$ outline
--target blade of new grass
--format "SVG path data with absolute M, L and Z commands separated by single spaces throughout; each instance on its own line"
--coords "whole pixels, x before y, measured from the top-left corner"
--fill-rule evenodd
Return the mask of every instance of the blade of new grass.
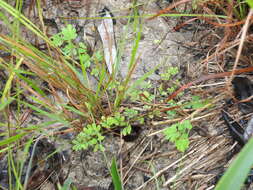
M 3 153 L 11 149 L 12 149 L 13 146 L 9 145 L 11 146 L 9 146 L 5 148 L 0 149 L 0 153 Z M 1 187 L 1 186 L 0 185 L 0 187 Z
M 2 110 L 7 106 L 13 101 L 16 100 L 14 98 L 10 97 L 7 99 L 5 99 L 5 101 L 1 103 L 0 104 L 0 112 Z
M 80 111 L 77 109 L 71 106 L 66 105 L 62 105 L 63 107 L 71 111 L 72 111 L 72 112 L 84 117 L 89 117 L 89 115 Z
M 113 158 L 110 171 L 112 178 L 112 179 L 114 186 L 115 190 L 122 190 L 122 185 L 121 181 L 117 167 L 116 163 L 115 158 Z
M 5 103 L 3 102 L 7 99 L 7 95 L 9 91 L 11 88 L 11 84 L 13 79 L 15 75 L 15 72 L 13 71 L 11 71 L 10 75 L 6 83 L 1 99 L 1 103 Z M 25 58 L 21 58 L 17 63 L 14 69 L 17 70 L 18 70 L 18 69 L 22 63 L 24 59 Z
M 1 141 L 0 142 L 0 146 L 6 145 L 17 141 L 21 139 L 23 136 L 27 134 L 28 133 L 22 133 L 18 134 L 14 136 L 12 136 L 8 138 Z
M 253 8 L 253 1 L 251 0 L 246 0 L 246 1 L 250 7 L 251 8 Z
M 241 151 L 237 156 L 237 158 L 233 161 L 231 165 L 227 170 L 218 183 L 215 189 L 216 190 L 232 190 L 230 189 L 236 190 L 240 190 L 250 170 L 253 165 L 253 161 L 252 157 L 253 153 L 253 138 L 251 138 L 249 142 L 245 145 Z
M 50 40 L 44 35 L 42 31 L 40 31 L 40 29 L 22 14 L 17 10 L 7 3 L 5 1 L 1 0 L 0 1 L 0 7 L 1 7 L 14 17 L 17 19 L 23 24 L 30 30 L 38 36 L 47 42 L 50 43 Z
M 159 68 L 161 65 L 162 64 L 159 64 L 157 65 L 152 69 L 143 75 L 135 81 L 134 80 L 133 84 L 129 86 L 128 91 L 130 91 L 141 85 L 142 82 L 155 72 L 155 70 Z
M 19 173 L 18 170 L 18 165 L 14 163 L 14 159 L 13 156 L 12 151 L 9 151 L 11 154 L 12 155 L 7 158 L 10 159 L 11 166 L 12 170 L 12 174 L 14 175 L 16 184 L 15 187 L 15 189 L 22 189 L 22 186 L 20 178 L 18 174 Z
M 131 56 L 130 61 L 128 67 L 128 73 L 125 80 L 124 80 L 122 85 L 123 89 L 119 91 L 119 93 L 116 98 L 114 105 L 115 108 L 117 108 L 120 104 L 122 100 L 123 100 L 126 93 L 128 84 L 131 78 L 131 76 L 133 73 L 133 71 L 137 63 L 136 62 L 136 56 L 139 45 L 140 39 L 141 41 L 142 28 L 142 24 L 137 17 L 138 15 L 138 9 L 136 8 L 134 8 L 134 17 L 133 28 L 136 33 L 136 37 L 134 43 L 131 53 Z
M 171 14 L 162 14 L 158 16 L 162 17 L 160 16 L 169 17 L 183 17 L 181 16 L 188 17 L 205 17 L 209 18 L 213 17 L 216 18 L 220 18 L 227 19 L 228 17 L 224 15 L 203 14 L 199 14 L 181 13 L 176 14 L 169 13 Z M 111 19 L 120 19 L 124 18 L 131 19 L 135 18 L 135 16 L 125 16 L 107 17 L 62 17 L 60 16 L 59 18 L 66 20 L 81 19 L 90 20 L 94 20 Z M 156 14 L 144 14 L 136 16 L 136 18 L 147 18 L 156 16 Z M 248 0 L 250 1 L 252 0 Z
M 48 117 L 49 118 L 54 119 L 52 120 L 57 121 L 63 124 L 67 125 L 68 123 L 68 121 L 64 118 L 60 116 L 60 115 L 56 113 L 56 114 L 45 111 L 39 108 L 38 107 L 28 103 L 24 102 L 23 103 L 23 104 L 29 107 L 33 110 L 37 112 L 37 113 Z M 34 100 L 37 98 L 33 97 Z
M 24 75 L 18 74 L 17 74 L 19 78 L 23 80 L 32 88 L 38 93 L 42 96 L 45 97 L 46 97 L 46 95 L 42 89 L 32 80 L 23 76 Z

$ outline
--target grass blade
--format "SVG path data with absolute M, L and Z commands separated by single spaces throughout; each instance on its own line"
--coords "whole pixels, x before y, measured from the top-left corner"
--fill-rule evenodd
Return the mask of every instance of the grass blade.
M 246 0 L 246 1 L 251 8 L 253 8 L 253 1 L 251 0 Z
M 122 185 L 120 177 L 118 171 L 116 164 L 115 158 L 113 158 L 111 167 L 110 171 L 112 178 L 112 179 L 114 186 L 115 190 L 122 190 Z
M 15 74 L 15 73 L 13 70 L 10 74 L 10 76 L 6 83 L 1 99 L 1 103 L 3 103 L 5 100 L 7 96 L 7 95 L 11 88 L 11 84 L 14 78 Z M 17 70 L 20 66 L 22 63 L 24 59 L 25 58 L 21 58 L 17 63 L 14 69 L 15 69 Z
M 253 161 L 252 157 L 253 153 L 253 138 L 251 138 L 249 142 L 245 145 L 237 157 L 232 163 L 232 164 L 228 169 L 219 182 L 215 189 L 216 190 L 232 190 L 230 189 L 236 190 L 240 190 L 240 189 L 244 182 L 250 170 L 253 165 Z
M 14 100 L 14 98 L 8 98 L 8 99 L 1 103 L 0 106 L 0 112 L 2 110 Z
M 15 142 L 22 138 L 23 136 L 27 134 L 28 133 L 22 133 L 18 134 L 14 136 L 12 136 L 8 138 L 1 141 L 0 142 L 0 146 L 1 146 L 12 143 L 13 142 Z

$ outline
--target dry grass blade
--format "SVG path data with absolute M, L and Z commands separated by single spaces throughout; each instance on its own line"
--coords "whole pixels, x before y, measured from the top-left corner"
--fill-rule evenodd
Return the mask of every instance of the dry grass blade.
M 204 81 L 212 79 L 222 78 L 228 76 L 229 76 L 233 73 L 236 74 L 240 74 L 248 72 L 252 72 L 253 71 L 253 67 L 248 67 L 246 68 L 233 70 L 233 71 L 226 72 L 214 74 L 209 75 L 205 76 L 202 77 L 196 80 L 185 85 L 184 85 L 175 92 L 170 95 L 166 100 L 165 102 L 167 102 L 171 100 L 176 97 L 179 93 L 188 88 L 191 86 Z
M 173 163 L 163 169 L 159 171 L 153 176 L 139 187 L 134 190 L 139 190 L 145 187 L 148 183 L 162 175 L 162 174 L 170 168 L 171 168 L 186 158 L 195 151 L 193 151 L 193 150 L 191 151 L 185 155 L 180 158 L 180 159 Z
M 116 52 L 117 52 L 115 43 L 113 27 L 113 20 L 111 19 L 104 19 L 100 25 L 98 26 L 98 30 L 103 43 L 104 53 L 105 61 L 110 74 L 112 74 L 114 70 L 115 66 L 114 67 L 116 56 Z M 110 18 L 110 15 L 108 11 L 107 10 L 103 10 L 105 11 L 105 16 Z
M 127 176 L 128 174 L 134 166 L 135 164 L 146 149 L 149 145 L 150 145 L 151 141 L 150 139 L 146 144 L 145 146 L 141 151 L 132 164 L 125 174 L 123 178 L 123 181 Z M 127 181 L 127 180 L 123 183 L 125 184 Z
M 242 31 L 239 47 L 238 46 L 238 51 L 237 53 L 235 62 L 233 68 L 230 78 L 230 80 L 228 82 L 230 83 L 231 82 L 236 69 L 239 61 L 243 46 L 244 42 L 245 41 L 247 32 L 250 22 L 253 12 L 253 9 L 250 9 L 250 10 L 245 23 L 242 29 Z
M 155 15 L 147 19 L 149 20 L 153 19 L 161 15 L 162 14 L 168 13 L 168 12 L 179 5 L 184 4 L 191 1 L 192 0 L 183 0 L 179 1 L 175 3 L 174 3 L 166 8 L 162 10 L 161 10 Z

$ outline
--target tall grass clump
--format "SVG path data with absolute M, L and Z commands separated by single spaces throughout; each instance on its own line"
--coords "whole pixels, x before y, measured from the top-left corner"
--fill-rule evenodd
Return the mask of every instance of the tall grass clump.
M 0 19 L 6 27 L 7 33 L 0 34 L 0 49 L 6 56 L 0 57 L 0 70 L 7 79 L 4 87 L 0 92 L 0 110 L 4 119 L 0 121 L 1 133 L 3 140 L 0 141 L 1 150 L 0 157 L 7 153 L 8 157 L 9 189 L 24 189 L 21 178 L 25 161 L 19 162 L 15 159 L 16 150 L 23 150 L 25 157 L 29 157 L 29 148 L 33 145 L 34 137 L 39 134 L 47 137 L 51 133 L 46 130 L 51 126 L 66 126 L 75 131 L 80 131 L 84 132 L 91 137 L 90 142 L 93 146 L 97 142 L 100 144 L 103 139 L 101 135 L 110 124 L 101 124 L 102 128 L 98 130 L 98 124 L 109 121 L 107 117 L 111 116 L 114 120 L 113 126 L 118 122 L 126 128 L 123 134 L 129 134 L 131 129 L 122 116 L 118 115 L 118 109 L 133 88 L 136 88 L 152 73 L 150 72 L 135 82 L 131 84 L 131 76 L 137 64 L 137 52 L 142 30 L 142 22 L 137 16 L 137 5 L 133 10 L 133 23 L 131 26 L 129 18 L 128 26 L 125 32 L 132 26 L 136 33 L 135 39 L 133 45 L 130 62 L 128 68 L 128 73 L 126 79 L 119 79 L 118 74 L 120 71 L 120 60 L 126 39 L 122 38 L 114 71 L 111 75 L 108 73 L 104 59 L 101 53 L 95 50 L 91 56 L 88 52 L 86 44 L 82 43 L 77 44 L 73 42 L 77 36 L 75 29 L 69 24 L 58 33 L 51 37 L 47 36 L 45 31 L 40 0 L 35 1 L 39 20 L 40 28 L 22 14 L 23 0 L 16 0 L 15 7 L 13 7 L 5 1 L 0 0 Z M 21 32 L 21 29 L 29 34 L 34 35 L 37 41 L 45 44 L 46 50 L 41 50 L 35 45 L 24 39 Z M 27 115 L 32 114 L 48 118 L 47 121 L 35 125 L 27 124 L 25 121 Z M 14 114 L 15 123 L 11 118 Z M 77 138 L 75 142 L 80 143 Z M 88 126 L 95 126 L 94 128 Z

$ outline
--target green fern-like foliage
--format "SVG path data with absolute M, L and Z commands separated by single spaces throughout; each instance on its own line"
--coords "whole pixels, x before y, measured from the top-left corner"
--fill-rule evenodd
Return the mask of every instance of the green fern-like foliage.
M 117 113 L 114 114 L 114 116 L 104 117 L 103 115 L 101 125 L 103 126 L 101 127 L 107 128 L 120 127 L 124 127 L 122 131 L 122 135 L 125 136 L 130 134 L 132 130 L 131 126 L 128 121 L 127 122 L 125 117 L 126 116 L 124 116 L 117 112 Z
M 189 139 L 188 134 L 191 129 L 192 129 L 192 125 L 190 121 L 189 120 L 185 120 L 182 122 L 174 124 L 171 126 L 165 129 L 164 132 L 165 138 L 171 142 L 174 143 L 177 149 L 182 152 L 185 152 L 186 148 L 187 150 L 189 146 Z
M 103 148 L 102 142 L 105 138 L 102 134 L 102 128 L 113 129 L 111 128 L 120 127 L 124 127 L 121 132 L 123 136 L 128 135 L 131 133 L 132 129 L 130 124 L 126 121 L 124 116 L 117 112 L 114 116 L 110 116 L 106 117 L 102 116 L 100 125 L 94 123 L 92 124 L 88 124 L 85 128 L 84 126 L 83 131 L 78 134 L 76 138 L 71 142 L 75 145 L 73 145 L 73 149 L 77 151 L 80 150 L 85 150 L 91 147 L 93 147 L 93 151 L 95 152 L 99 150 L 100 151 L 104 151 L 104 146 Z
M 101 133 L 101 126 L 94 123 L 89 125 L 88 125 L 82 129 L 84 130 L 78 134 L 75 140 L 73 140 L 73 145 L 74 143 L 73 149 L 77 151 L 80 150 L 85 150 L 89 148 L 89 147 L 93 147 L 94 148 L 93 151 L 95 152 L 99 150 L 104 152 L 104 148 L 102 144 L 100 143 L 104 140 L 104 136 Z

